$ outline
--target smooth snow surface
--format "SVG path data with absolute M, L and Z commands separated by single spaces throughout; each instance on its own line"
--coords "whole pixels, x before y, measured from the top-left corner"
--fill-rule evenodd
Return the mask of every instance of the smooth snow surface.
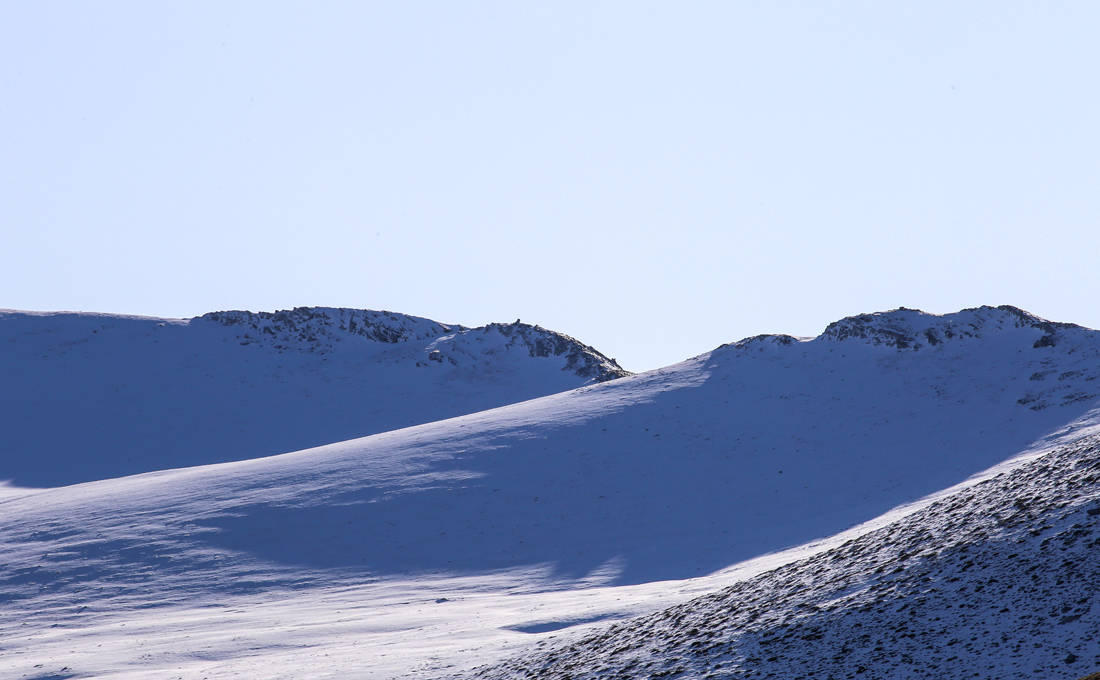
M 566 336 L 526 324 L 497 324 L 471 329 L 395 313 L 331 308 L 301 308 L 276 313 L 216 312 L 189 321 L 96 314 L 0 312 L 0 477 L 26 487 L 57 486 L 162 469 L 252 458 L 300 449 L 465 414 L 625 375 L 612 360 Z
M 907 310 L 846 319 L 810 342 L 773 335 L 741 341 L 671 367 L 504 407 L 280 456 L 144 474 L 0 498 L 0 553 L 6 557 L 0 585 L 1 677 L 438 677 L 553 637 L 569 637 L 617 619 L 656 609 L 822 551 L 919 510 L 931 499 L 882 515 L 938 491 L 941 499 L 1092 431 L 1100 383 L 1100 333 L 1046 322 L 1011 308 L 979 308 L 940 318 Z

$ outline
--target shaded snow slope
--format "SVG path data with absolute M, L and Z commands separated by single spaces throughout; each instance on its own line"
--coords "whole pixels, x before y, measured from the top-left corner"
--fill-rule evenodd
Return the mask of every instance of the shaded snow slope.
M 666 610 L 606 628 L 567 645 L 539 651 L 465 676 L 486 680 L 535 677 L 545 680 L 652 677 L 675 678 L 824 678 L 847 679 L 944 678 L 1072 680 L 1100 668 L 1100 476 L 1100 438 L 1093 436 L 1021 465 L 1014 470 L 945 498 L 898 522 L 817 555 Z
M 401 314 L 350 309 L 302 308 L 274 313 L 214 312 L 188 321 L 94 314 L 0 312 L 0 478 L 25 486 L 54 486 L 161 469 L 243 459 L 290 451 L 473 412 L 626 375 L 613 361 L 568 336 L 527 324 L 497 324 L 471 329 Z
M 279 456 L 106 480 L 0 499 L 0 604 L 0 634 L 19 655 L 0 655 L 0 673 L 19 677 L 43 647 L 76 675 L 106 677 L 141 668 L 142 651 L 130 648 L 116 657 L 96 650 L 111 632 L 139 625 L 168 634 L 161 624 L 221 609 L 248 615 L 275 602 L 293 602 L 304 611 L 332 598 L 354 610 L 381 592 L 389 595 L 376 628 L 355 616 L 345 625 L 362 641 L 389 639 L 415 618 L 419 627 L 478 611 L 456 605 L 432 583 L 479 582 L 487 611 L 517 592 L 546 594 L 596 586 L 655 588 L 654 581 L 700 576 L 749 558 L 836 533 L 1022 454 L 1080 435 L 1078 425 L 1096 404 L 1100 387 L 1100 334 L 1083 328 L 1051 324 L 1011 309 L 980 308 L 941 318 L 903 310 L 872 316 L 873 325 L 903 333 L 967 326 L 936 344 L 876 342 L 874 333 L 827 334 L 808 342 L 774 335 L 742 341 L 670 367 L 474 414 Z M 224 632 L 208 658 L 209 638 L 187 642 L 157 663 L 166 674 L 186 657 L 197 678 L 216 663 L 218 677 L 255 675 L 254 648 L 283 653 L 249 635 Z M 565 616 L 559 608 L 551 617 L 530 611 L 506 630 L 464 631 L 471 639 L 539 636 L 639 611 L 635 608 Z M 328 662 L 347 671 L 349 657 L 371 678 L 369 644 L 358 651 L 329 627 L 347 658 Z M 274 628 L 292 626 L 293 608 L 263 618 Z M 328 666 L 310 664 L 286 677 L 325 676 Z M 449 664 L 441 660 L 419 671 L 428 678 Z M 395 622 L 382 614 L 415 610 L 416 616 Z

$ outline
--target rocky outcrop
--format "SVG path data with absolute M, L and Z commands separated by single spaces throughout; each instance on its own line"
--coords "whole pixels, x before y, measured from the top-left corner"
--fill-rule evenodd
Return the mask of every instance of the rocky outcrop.
M 739 350 L 758 349 L 769 346 L 789 346 L 799 341 L 793 336 L 782 334 L 762 334 L 742 339 L 735 342 L 722 345 L 718 349 L 734 348 Z
M 468 365 L 473 361 L 491 360 L 491 355 L 502 345 L 506 348 L 522 348 L 530 358 L 560 357 L 563 361 L 563 369 L 595 383 L 631 375 L 613 359 L 567 335 L 526 323 L 494 323 L 475 328 L 436 322 L 429 319 L 390 312 L 342 308 L 300 307 L 294 309 L 272 312 L 227 311 L 211 312 L 191 321 L 195 323 L 215 323 L 232 329 L 241 345 L 266 344 L 280 351 L 299 351 L 324 354 L 333 350 L 338 343 L 349 340 L 364 340 L 392 345 L 403 343 L 422 343 L 427 360 L 417 362 L 421 367 L 435 364 Z
M 533 358 L 545 358 L 558 357 L 564 361 L 562 369 L 594 382 L 603 382 L 631 375 L 615 361 L 591 347 L 565 334 L 518 321 L 511 323 L 493 323 L 480 327 L 466 330 L 438 340 L 428 347 L 428 359 L 437 362 L 447 361 L 457 365 L 466 357 L 485 352 L 488 346 L 490 352 L 502 349 L 520 349 Z
M 1035 331 L 1034 348 L 1055 346 L 1063 332 L 1081 327 L 1075 325 L 1048 321 L 1015 307 L 1004 305 L 996 307 L 983 306 L 945 315 L 935 315 L 903 307 L 891 311 L 847 317 L 830 324 L 819 338 L 840 342 L 854 340 L 901 349 L 919 350 L 924 347 L 933 347 L 953 340 L 974 338 L 1011 329 L 1031 329 Z
M 317 352 L 327 352 L 340 339 L 357 338 L 391 344 L 415 340 L 427 340 L 457 330 L 463 330 L 462 326 L 442 324 L 428 319 L 391 312 L 343 308 L 309 307 L 298 307 L 291 310 L 282 310 L 274 312 L 220 311 L 205 314 L 192 321 L 215 323 L 234 328 L 243 344 L 258 342 L 268 343 L 279 349 L 297 348 Z

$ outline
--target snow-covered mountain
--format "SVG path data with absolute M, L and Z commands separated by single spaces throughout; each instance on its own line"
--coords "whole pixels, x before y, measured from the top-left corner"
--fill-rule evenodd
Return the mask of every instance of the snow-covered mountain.
M 478 679 L 596 680 L 606 678 L 755 678 L 783 680 L 800 677 L 874 680 L 965 678 L 1000 680 L 1007 678 L 1075 679 L 1100 668 L 1100 437 L 1090 436 L 939 501 L 899 521 L 827 551 L 654 614 L 619 623 L 574 641 L 467 674 Z
M 9 496 L 0 506 L 0 550 L 7 563 L 0 577 L 1 676 L 34 677 L 35 665 L 78 677 L 169 677 L 437 677 L 555 635 L 572 638 L 602 622 L 654 610 L 798 558 L 814 555 L 919 509 L 929 493 L 943 500 L 1087 435 L 1099 420 L 1100 331 L 1044 321 L 1012 307 L 984 307 L 938 317 L 907 309 L 843 319 L 812 340 L 767 335 L 734 343 L 674 366 L 464 416 L 284 455 L 141 475 Z M 444 339 L 421 345 L 421 361 L 458 370 L 464 363 Z M 523 662 L 485 672 L 493 673 L 540 672 Z M 270 333 L 249 331 L 248 342 L 284 344 Z M 121 634 L 139 630 L 140 646 Z
M 0 478 L 25 486 L 52 486 L 175 467 L 245 459 L 319 445 L 469 413 L 627 375 L 613 360 L 565 335 L 519 322 L 468 328 L 401 314 L 352 309 L 299 308 L 275 313 L 217 312 L 186 320 L 94 314 L 0 312 Z

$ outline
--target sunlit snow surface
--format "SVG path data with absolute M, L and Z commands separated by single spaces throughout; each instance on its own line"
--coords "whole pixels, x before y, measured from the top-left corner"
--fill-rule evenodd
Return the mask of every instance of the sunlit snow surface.
M 902 311 L 834 327 L 812 342 L 772 336 L 734 344 L 672 367 L 475 414 L 274 457 L 153 473 L 0 497 L 0 599 L 0 677 L 438 677 L 538 644 L 669 605 L 833 546 L 920 507 L 893 508 L 1009 468 L 1092 430 L 1100 369 L 1100 340 L 1093 330 L 1043 324 L 1010 310 L 980 309 L 940 318 Z

